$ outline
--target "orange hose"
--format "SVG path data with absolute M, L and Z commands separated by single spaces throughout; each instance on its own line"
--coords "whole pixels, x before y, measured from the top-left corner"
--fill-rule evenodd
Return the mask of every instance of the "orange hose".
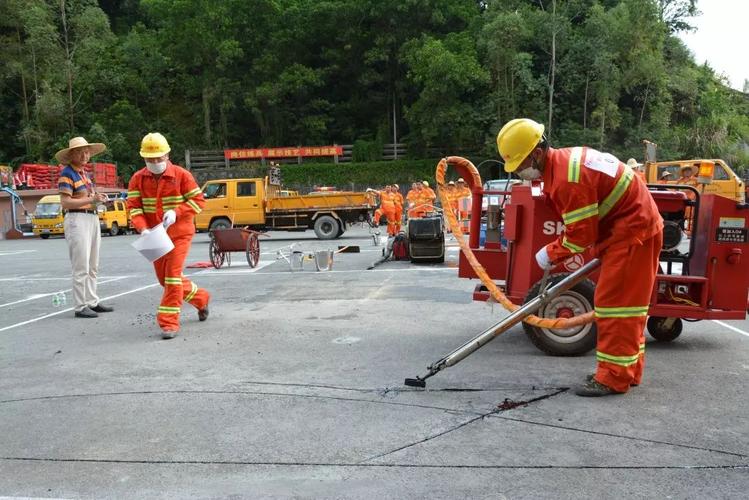
M 488 289 L 492 298 L 502 305 L 507 311 L 514 311 L 520 307 L 509 300 L 499 287 L 497 286 L 477 259 L 465 239 L 462 231 L 455 215 L 451 210 L 444 210 L 449 227 L 455 235 L 462 252 L 481 281 Z M 445 173 L 448 165 L 453 165 L 459 170 L 473 191 L 474 186 L 482 187 L 480 175 L 474 165 L 466 158 L 455 156 L 441 159 L 438 163 L 435 175 L 438 188 L 438 194 L 443 207 L 450 207 L 450 202 L 446 195 L 444 187 Z M 563 329 L 581 326 L 590 323 L 594 320 L 594 313 L 591 311 L 587 313 L 569 318 L 543 318 L 533 315 L 526 317 L 523 321 L 535 327 L 551 329 Z

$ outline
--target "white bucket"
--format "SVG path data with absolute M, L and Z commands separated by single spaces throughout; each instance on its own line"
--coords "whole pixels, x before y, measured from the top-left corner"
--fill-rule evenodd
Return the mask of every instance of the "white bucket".
M 175 246 L 167 234 L 166 230 L 162 224 L 160 224 L 150 229 L 149 234 L 141 234 L 131 245 L 147 259 L 152 262 L 169 253 Z

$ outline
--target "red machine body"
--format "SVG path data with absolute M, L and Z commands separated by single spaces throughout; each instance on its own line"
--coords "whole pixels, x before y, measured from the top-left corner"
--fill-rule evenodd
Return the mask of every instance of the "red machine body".
M 666 318 L 710 319 L 745 319 L 749 289 L 749 207 L 723 197 L 710 194 L 698 196 L 696 201 L 691 201 L 684 191 L 659 189 L 651 185 L 651 192 L 666 223 L 664 234 L 670 242 L 661 253 L 661 272 L 657 275 L 648 315 Z M 498 210 L 504 222 L 495 225 L 502 235 L 498 238 L 488 238 L 484 247 L 478 245 L 482 221 L 479 217 L 472 218 L 469 245 L 491 278 L 502 286 L 507 296 L 515 303 L 524 302 L 530 289 L 542 278 L 543 272 L 536 264 L 535 253 L 543 246 L 557 238 L 564 228 L 562 221 L 548 203 L 539 185 L 515 185 L 510 192 L 484 191 L 479 187 L 473 186 L 474 206 L 481 207 L 481 197 L 499 195 L 510 202 Z M 557 265 L 553 273 L 574 272 L 593 257 L 589 250 Z M 462 253 L 459 260 L 459 276 L 465 278 L 478 277 Z M 488 300 L 489 294 L 481 284 L 474 291 L 474 300 Z M 684 231 L 691 231 L 688 251 L 683 250 L 687 243 L 678 244 Z M 487 219 L 487 233 L 493 229 L 493 224 Z M 595 273 L 590 279 L 598 279 Z

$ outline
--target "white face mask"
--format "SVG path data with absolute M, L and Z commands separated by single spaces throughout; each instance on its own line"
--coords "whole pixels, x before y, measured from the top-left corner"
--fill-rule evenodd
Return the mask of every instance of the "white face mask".
M 531 159 L 532 163 L 531 166 L 518 172 L 516 172 L 519 177 L 524 180 L 531 181 L 539 179 L 542 175 L 541 169 L 538 169 L 538 162 L 533 158 Z
M 515 173 L 522 179 L 530 181 L 539 179 L 543 173 L 535 167 L 531 167 Z
M 162 174 L 165 171 L 167 164 L 166 160 L 162 162 L 153 163 L 149 162 L 146 162 L 146 166 L 148 170 L 152 173 L 156 175 Z

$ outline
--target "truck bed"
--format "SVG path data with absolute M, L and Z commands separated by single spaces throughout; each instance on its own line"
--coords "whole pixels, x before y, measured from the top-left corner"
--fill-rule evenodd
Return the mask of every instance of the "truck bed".
M 269 197 L 266 201 L 266 206 L 267 212 L 305 211 L 306 210 L 335 209 L 339 210 L 350 209 L 372 208 L 376 206 L 373 196 L 365 192 L 323 192 L 297 196 Z

